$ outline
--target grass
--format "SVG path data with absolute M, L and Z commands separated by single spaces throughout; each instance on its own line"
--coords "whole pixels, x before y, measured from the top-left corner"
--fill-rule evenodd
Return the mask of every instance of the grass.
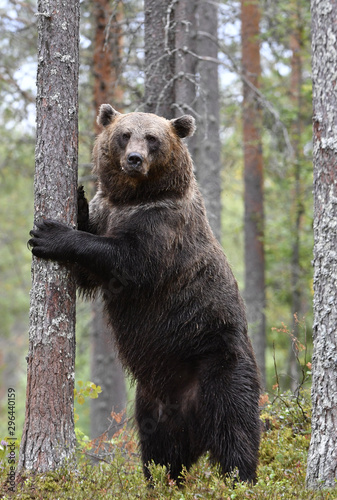
M 189 472 L 184 471 L 185 484 L 180 490 L 167 474 L 166 468 L 152 464 L 153 487 L 149 487 L 143 476 L 135 434 L 126 424 L 114 437 L 108 448 L 103 438 L 90 443 L 78 432 L 79 445 L 76 471 L 67 465 L 56 471 L 43 474 L 27 474 L 24 481 L 16 485 L 16 493 L 6 492 L 6 481 L 8 470 L 5 445 L 0 458 L 0 497 L 4 499 L 72 499 L 76 500 L 103 499 L 175 499 L 179 500 L 216 499 L 287 499 L 337 499 L 337 490 L 309 491 L 305 489 L 306 460 L 310 437 L 310 406 L 308 393 L 302 390 L 297 397 L 289 393 L 275 395 L 271 401 L 266 394 L 261 398 L 261 417 L 264 427 L 261 443 L 257 483 L 253 485 L 238 483 L 233 487 L 230 478 L 223 479 L 216 467 L 211 467 L 206 457 L 201 458 Z M 98 455 L 102 458 L 93 466 L 92 458 Z

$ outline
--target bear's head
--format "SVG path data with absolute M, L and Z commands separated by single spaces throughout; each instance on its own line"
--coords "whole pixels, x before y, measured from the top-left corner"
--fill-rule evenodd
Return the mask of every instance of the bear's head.
M 109 104 L 103 104 L 100 109 L 97 121 L 102 128 L 102 132 L 97 138 L 93 153 L 94 163 L 94 171 L 98 176 L 100 187 L 104 195 L 114 202 L 141 201 L 152 200 L 164 195 L 181 195 L 186 191 L 192 177 L 192 162 L 186 146 L 182 139 L 193 134 L 195 129 L 194 117 L 187 115 L 171 120 L 166 119 L 150 113 L 134 113 L 122 114 L 113 109 Z

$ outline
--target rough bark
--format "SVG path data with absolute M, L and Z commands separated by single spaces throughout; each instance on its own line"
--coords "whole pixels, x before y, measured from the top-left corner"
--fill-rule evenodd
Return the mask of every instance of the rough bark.
M 104 314 L 101 297 L 97 297 L 93 303 L 92 309 L 93 317 L 91 328 L 91 380 L 102 388 L 102 392 L 97 399 L 92 399 L 90 407 L 90 434 L 92 439 L 101 435 L 110 428 L 107 437 L 111 438 L 116 430 L 116 426 L 110 426 L 111 411 L 118 413 L 124 410 L 126 406 L 126 388 L 124 374 L 121 364 L 117 356 L 115 347 L 112 341 L 112 333 L 107 324 L 107 320 Z M 93 90 L 93 103 L 96 117 L 101 103 L 112 103 L 120 112 L 122 111 L 123 89 L 120 85 L 121 59 L 122 53 L 122 32 L 121 28 L 122 8 L 118 1 L 113 9 L 110 0 L 95 0 L 93 4 L 95 35 L 93 62 L 94 85 Z M 95 118 L 95 131 L 99 133 L 99 127 Z
M 144 4 L 145 14 L 145 111 L 163 116 L 168 119 L 174 118 L 174 108 L 175 96 L 174 92 L 175 70 L 175 58 L 174 53 L 175 37 L 174 33 L 175 29 L 174 22 L 174 0 L 145 0 Z
M 33 258 L 28 363 L 25 422 L 21 442 L 18 471 L 25 469 L 41 472 L 55 469 L 73 456 L 75 445 L 73 406 L 75 345 L 75 284 L 64 267 L 56 263 Z M 48 217 L 62 220 L 72 226 L 76 224 L 77 154 L 77 112 L 79 21 L 79 0 L 74 0 L 67 2 L 40 0 L 38 4 L 38 27 L 39 33 L 37 87 L 37 128 L 35 185 L 35 220 Z
M 245 245 L 245 298 L 247 309 L 247 316 L 254 349 L 261 374 L 262 382 L 265 386 L 265 288 L 264 229 L 263 184 L 263 165 L 261 136 L 262 126 L 261 112 L 253 89 L 259 87 L 259 78 L 261 74 L 259 32 L 260 12 L 257 0 L 241 0 L 242 40 L 242 61 L 244 81 L 243 86 L 243 126 L 245 211 L 244 231 Z
M 313 103 L 314 110 L 313 123 L 314 157 L 314 312 L 313 338 L 314 342 L 312 365 L 312 433 L 309 451 L 306 483 L 308 487 L 316 489 L 336 486 L 337 472 L 337 352 L 337 190 L 337 99 L 336 90 L 337 44 L 337 26 L 336 22 L 337 0 L 311 0 L 312 16 L 312 51 Z

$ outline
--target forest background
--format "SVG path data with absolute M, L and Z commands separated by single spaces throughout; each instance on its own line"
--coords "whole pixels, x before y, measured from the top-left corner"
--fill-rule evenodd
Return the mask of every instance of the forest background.
M 304 369 L 310 360 L 312 317 L 312 152 L 310 46 L 310 3 L 304 0 L 261 1 L 260 35 L 261 75 L 259 83 L 258 102 L 262 117 L 262 146 L 264 170 L 264 227 L 265 277 L 266 389 L 270 390 L 278 384 L 281 389 L 296 388 L 301 376 L 293 377 L 290 364 L 294 347 L 303 346 L 298 354 Z M 26 365 L 25 359 L 28 343 L 29 301 L 31 255 L 26 245 L 33 218 L 33 186 L 35 137 L 36 5 L 34 1 L 2 0 L 0 4 L 0 154 L 0 312 L 2 320 L 0 327 L 0 418 L 5 412 L 5 396 L 8 387 L 15 387 L 17 394 L 17 427 L 21 432 L 24 416 Z M 243 89 L 241 63 L 240 1 L 224 1 L 219 3 L 217 68 L 219 77 L 219 99 L 222 215 L 221 220 L 221 241 L 242 290 L 245 286 L 244 227 L 244 158 L 242 132 Z M 142 2 L 132 0 L 121 2 L 105 2 L 112 11 L 108 19 L 117 21 L 119 46 L 115 77 L 114 107 L 124 112 L 142 110 L 144 99 L 144 14 Z M 93 180 L 90 173 L 91 151 L 94 142 L 97 107 L 95 96 L 95 37 L 98 31 L 95 10 L 103 1 L 85 0 L 81 3 L 79 142 L 80 179 L 89 191 Z M 95 380 L 91 371 L 93 311 L 87 302 L 78 302 L 76 381 Z M 75 408 L 80 415 L 81 430 L 90 435 L 90 419 L 89 404 Z M 293 310 L 294 294 L 300 297 L 298 310 Z M 103 46 L 108 50 L 109 36 L 103 39 Z M 7 433 L 0 423 L 0 436 Z M 293 343 L 293 332 L 301 343 Z M 126 397 L 132 401 L 132 388 Z

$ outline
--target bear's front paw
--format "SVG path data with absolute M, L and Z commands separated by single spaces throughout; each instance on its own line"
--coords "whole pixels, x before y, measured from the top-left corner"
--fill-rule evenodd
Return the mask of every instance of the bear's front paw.
M 64 261 L 68 260 L 68 255 L 70 248 L 70 244 L 72 235 L 71 234 L 74 230 L 65 224 L 57 221 L 47 219 L 36 223 L 36 228 L 30 231 L 31 238 L 28 242 L 28 245 L 31 249 L 34 256 L 46 259 L 58 260 L 59 261 Z

